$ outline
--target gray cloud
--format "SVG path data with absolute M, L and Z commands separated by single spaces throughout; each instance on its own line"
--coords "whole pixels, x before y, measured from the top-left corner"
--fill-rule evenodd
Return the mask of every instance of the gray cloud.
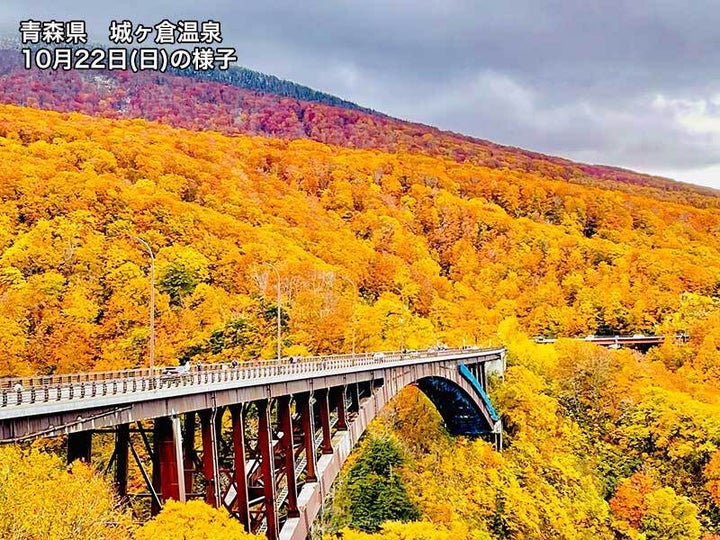
M 81 0 L 71 2 L 37 0 L 29 7 L 26 1 L 6 0 L 0 18 L 0 32 L 15 33 L 21 18 L 86 18 L 93 38 L 104 39 L 111 18 L 125 18 L 148 24 L 167 18 L 217 19 L 223 23 L 225 42 L 237 48 L 242 65 L 312 86 L 396 116 L 516 146 L 592 162 L 626 166 L 649 172 L 670 172 L 680 178 L 720 186 L 720 83 L 717 78 L 720 46 L 720 11 L 715 2 L 699 1 L 688 4 L 665 1 L 608 0 L 602 3 L 567 0 L 484 2 L 477 0 L 367 0 L 363 2 L 352 0 L 248 0 L 241 4 L 228 0 L 200 3 L 182 0 L 149 3 L 137 0 L 106 4 Z

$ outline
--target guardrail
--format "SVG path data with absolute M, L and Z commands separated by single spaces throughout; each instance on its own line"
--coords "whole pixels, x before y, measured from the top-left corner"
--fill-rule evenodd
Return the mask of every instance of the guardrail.
M 605 336 L 591 335 L 583 337 L 571 337 L 566 339 L 597 344 L 658 344 L 663 343 L 666 337 L 663 335 L 645 335 L 637 334 L 631 336 L 609 335 Z M 549 338 L 541 336 L 536 336 L 533 340 L 539 344 L 551 344 L 557 342 L 559 338 Z M 687 334 L 679 334 L 673 337 L 678 341 L 687 342 L 688 338 Z
M 110 380 L 154 377 L 162 374 L 169 367 L 178 367 L 176 366 L 161 366 L 153 368 L 143 368 L 109 371 L 63 374 L 41 375 L 21 377 L 0 378 L 0 390 L 7 388 L 13 388 L 17 383 L 26 388 L 34 386 L 42 387 L 54 385 L 90 382 L 100 382 Z M 282 361 L 275 360 L 261 360 L 241 362 L 238 366 L 249 367 L 255 367 L 281 363 L 289 363 L 289 358 Z M 227 368 L 228 364 L 211 363 L 200 366 L 196 364 L 191 364 L 191 371 L 198 370 L 205 370 L 212 371 Z M 353 358 L 352 354 L 345 355 L 335 355 L 308 357 L 303 357 L 301 361 L 316 361 L 322 359 L 338 359 Z M 391 353 L 364 353 L 353 356 L 357 358 L 370 357 L 374 354 L 393 354 Z
M 305 357 L 293 362 L 286 360 L 253 361 L 240 363 L 236 366 L 229 364 L 218 364 L 194 365 L 185 373 L 165 373 L 165 368 L 125 370 L 119 371 L 0 379 L 0 408 L 25 404 L 45 403 L 116 395 L 172 388 L 305 374 L 374 365 L 381 366 L 394 362 L 416 358 L 421 361 L 425 359 L 456 356 L 460 354 L 492 352 L 500 349 L 465 348 L 461 349 L 371 353 Z

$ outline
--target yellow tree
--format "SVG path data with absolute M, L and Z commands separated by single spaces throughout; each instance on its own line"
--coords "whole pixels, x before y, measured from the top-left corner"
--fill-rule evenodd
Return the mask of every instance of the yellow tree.
M 129 515 L 118 509 L 111 487 L 87 465 L 77 462 L 67 469 L 58 457 L 35 450 L 25 453 L 15 447 L 3 447 L 0 451 L 0 537 L 9 539 L 80 540 L 123 540 L 129 537 L 133 526 Z
M 195 500 L 185 503 L 169 500 L 159 515 L 145 524 L 136 531 L 135 540 L 175 540 L 181 538 L 185 540 L 260 540 L 264 537 L 246 533 L 242 525 L 237 521 L 231 518 L 224 509 L 214 509 L 202 501 Z

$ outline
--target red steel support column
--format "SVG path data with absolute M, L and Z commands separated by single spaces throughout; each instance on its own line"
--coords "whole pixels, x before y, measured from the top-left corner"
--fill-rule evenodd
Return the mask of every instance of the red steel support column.
M 306 457 L 306 482 L 317 482 L 316 467 L 316 455 L 314 437 L 315 430 L 314 423 L 314 415 L 310 405 L 310 392 L 299 394 L 295 397 L 297 409 L 301 419 L 303 434 L 303 441 Z
M 150 457 L 152 465 L 152 486 L 154 491 L 160 499 L 162 498 L 161 481 L 161 469 L 159 455 L 159 450 L 157 428 L 157 423 L 155 422 L 153 429 L 153 439 L 152 452 Z M 151 515 L 154 516 L 158 514 L 161 510 L 160 502 L 153 496 L 151 499 Z
M 129 424 L 121 424 L 117 426 L 115 437 L 115 475 L 114 482 L 117 493 L 121 500 L 125 501 L 127 494 L 128 466 L 129 438 Z
M 155 419 L 154 432 L 154 451 L 157 456 L 158 470 L 159 489 L 161 500 L 164 502 L 170 499 L 181 500 L 180 475 L 179 466 L 173 433 L 173 423 L 170 417 L 161 417 Z
M 336 425 L 336 429 L 340 431 L 344 431 L 348 429 L 346 417 L 345 400 L 345 387 L 337 387 L 332 390 L 334 406 L 337 410 L 338 418 Z
M 331 439 L 332 439 L 329 414 L 329 411 L 328 389 L 321 389 L 314 392 L 314 395 L 320 415 L 320 419 L 322 430 L 321 452 L 324 454 L 332 454 L 333 452 Z
M 274 451 L 272 441 L 272 435 L 270 417 L 270 405 L 268 400 L 259 400 L 257 406 L 259 419 L 258 436 L 258 444 L 261 456 L 261 471 L 264 490 L 264 497 L 265 515 L 267 523 L 267 534 L 268 540 L 277 540 L 279 536 L 279 525 L 276 505 L 276 487 L 275 482 Z
M 180 417 L 176 415 L 171 417 L 171 421 L 173 432 L 173 447 L 175 454 L 175 461 L 177 470 L 178 500 L 182 502 L 187 502 L 185 484 L 183 447 L 182 440 L 182 427 Z
M 69 433 L 67 441 L 67 462 L 69 464 L 78 459 L 88 463 L 91 461 L 91 453 L 92 431 L 80 431 L 82 432 Z
M 295 463 L 293 433 L 291 409 L 290 408 L 291 396 L 283 396 L 278 399 L 278 412 L 280 424 L 280 428 L 283 432 L 283 436 L 280 442 L 282 446 L 284 457 L 287 486 L 288 490 L 287 506 L 287 513 L 288 517 L 298 517 L 300 515 L 297 504 L 297 487 Z
M 234 462 L 234 479 L 236 486 L 237 495 L 235 503 L 235 510 L 238 514 L 240 521 L 248 532 L 250 531 L 250 520 L 248 500 L 248 492 L 246 470 L 245 433 L 244 432 L 244 407 L 241 405 L 235 405 L 230 407 L 232 422 L 232 434 Z
M 209 506 L 217 507 L 217 499 L 215 489 L 217 451 L 216 442 L 216 426 L 212 412 L 208 410 L 200 411 L 203 452 L 203 469 L 206 482 L 206 488 L 205 501 Z

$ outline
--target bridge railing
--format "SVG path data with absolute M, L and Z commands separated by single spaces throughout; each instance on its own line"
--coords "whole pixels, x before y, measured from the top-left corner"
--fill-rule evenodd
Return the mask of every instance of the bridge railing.
M 24 388 L 52 386 L 56 385 L 86 383 L 108 381 L 117 379 L 150 378 L 162 375 L 167 368 L 172 366 L 160 366 L 153 368 L 144 368 L 78 373 L 39 375 L 20 377 L 0 378 L 0 389 L 12 389 L 18 384 Z M 397 359 L 398 355 L 410 356 L 414 355 L 431 356 L 448 352 L 448 350 L 437 351 L 430 349 L 403 353 L 393 351 L 366 353 L 297 357 L 297 363 L 318 362 L 328 362 L 338 360 L 352 360 L 361 361 L 365 359 L 371 359 L 376 362 L 382 359 Z M 247 368 L 262 367 L 280 364 L 293 364 L 288 357 L 280 361 L 276 359 L 266 360 L 254 360 L 239 362 L 238 367 Z M 191 365 L 190 371 L 216 371 L 226 369 L 229 364 L 213 363 L 199 365 L 195 363 Z M 455 351 L 468 349 L 454 349 L 450 352 Z
M 24 388 L 71 384 L 99 382 L 118 379 L 149 378 L 162 375 L 169 366 L 161 366 L 153 368 L 144 368 L 64 374 L 36 375 L 23 377 L 0 378 L 0 389 L 11 389 L 19 384 Z M 321 356 L 298 357 L 298 362 L 328 361 L 337 360 L 372 358 L 378 354 L 391 355 L 395 353 L 376 353 L 344 354 Z M 278 364 L 291 364 L 289 357 L 280 361 L 276 359 L 268 360 L 254 360 L 239 362 L 238 367 L 252 368 L 268 366 Z M 207 364 L 192 364 L 189 371 L 216 371 L 226 369 L 228 364 L 211 363 Z
M 388 363 L 415 358 L 419 360 L 436 357 L 455 356 L 460 353 L 482 353 L 498 349 L 464 349 L 436 350 L 350 354 L 304 357 L 292 362 L 288 359 L 277 360 L 240 362 L 235 366 L 227 363 L 221 364 L 194 365 L 189 371 L 169 374 L 164 372 L 164 368 L 129 370 L 4 379 L 0 379 L 0 407 L 15 405 L 41 403 L 99 397 L 172 388 L 267 378 L 309 374 L 373 365 L 381 366 Z

